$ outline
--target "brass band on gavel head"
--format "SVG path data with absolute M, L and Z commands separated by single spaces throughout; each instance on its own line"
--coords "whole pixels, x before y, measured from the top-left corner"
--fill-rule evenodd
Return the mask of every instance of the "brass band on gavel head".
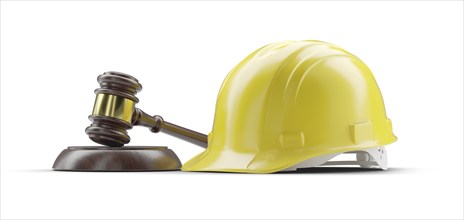
M 94 116 L 105 116 L 114 118 L 119 119 L 127 123 L 131 123 L 135 102 L 127 98 L 119 96 L 106 93 L 98 93 L 96 97 L 92 114 Z
M 126 130 L 132 128 L 132 121 L 135 109 L 135 105 L 140 100 L 135 96 L 137 92 L 141 91 L 142 87 L 138 80 L 130 75 L 118 72 L 106 72 L 97 78 L 101 88 L 95 89 L 96 97 L 92 114 L 88 117 L 92 123 L 89 127 L 86 128 L 86 132 L 93 141 L 107 146 L 116 147 L 122 146 L 130 142 L 130 138 Z

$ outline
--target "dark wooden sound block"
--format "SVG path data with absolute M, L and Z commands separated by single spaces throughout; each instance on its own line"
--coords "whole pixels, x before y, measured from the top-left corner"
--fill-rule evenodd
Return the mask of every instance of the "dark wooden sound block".
M 173 151 L 166 147 L 143 147 L 135 146 L 113 147 L 84 146 L 75 147 L 73 146 L 63 150 L 53 164 L 53 169 L 59 171 L 155 171 L 178 170 L 180 169 L 182 165 L 178 157 Z

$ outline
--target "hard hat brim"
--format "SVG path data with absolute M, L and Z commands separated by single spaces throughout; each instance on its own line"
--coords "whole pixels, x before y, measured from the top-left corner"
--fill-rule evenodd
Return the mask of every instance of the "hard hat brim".
M 280 150 L 275 150 L 257 153 L 247 152 L 220 151 L 210 148 L 193 158 L 182 166 L 182 171 L 202 171 L 225 172 L 260 173 L 272 173 L 285 170 L 310 159 L 333 154 L 337 155 L 348 152 L 362 151 L 370 154 L 381 169 L 386 169 L 387 167 L 386 162 L 381 162 L 379 155 L 374 152 L 378 148 L 389 143 L 377 143 L 372 145 L 340 147 L 331 149 L 313 147 L 309 148 L 300 148 Z M 362 163 L 358 164 L 365 168 L 369 168 L 367 163 L 360 162 Z M 390 143 L 395 142 L 396 138 L 392 141 Z M 384 161 L 386 161 L 386 157 L 385 155 Z

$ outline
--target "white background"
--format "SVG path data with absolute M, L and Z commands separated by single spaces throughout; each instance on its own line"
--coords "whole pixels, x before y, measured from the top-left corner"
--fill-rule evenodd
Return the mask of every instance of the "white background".
M 1 218 L 278 218 L 463 218 L 463 2 L 212 2 L 125 2 L 2 2 L 1 7 Z M 115 70 L 135 75 L 143 85 L 138 107 L 150 114 L 159 114 L 169 121 L 207 134 L 212 126 L 216 97 L 223 79 L 230 69 L 254 50 L 266 44 L 287 39 L 315 39 L 334 43 L 358 56 L 372 69 L 383 94 L 388 116 L 392 119 L 394 131 L 400 140 L 388 147 L 391 170 L 384 172 L 340 172 L 258 175 L 211 173 L 154 172 L 144 173 L 101 173 L 53 172 L 50 167 L 61 150 L 70 145 L 93 145 L 84 132 L 95 96 L 92 91 L 99 86 L 95 78 L 104 71 Z M 130 131 L 131 145 L 166 145 L 175 151 L 183 162 L 201 152 L 200 148 L 162 134 L 151 134 L 146 128 L 135 128 Z

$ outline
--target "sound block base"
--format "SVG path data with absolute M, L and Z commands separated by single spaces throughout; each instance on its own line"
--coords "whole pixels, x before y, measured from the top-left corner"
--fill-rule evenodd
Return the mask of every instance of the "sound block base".
M 166 147 L 143 147 L 135 146 L 113 147 L 83 146 L 75 147 L 73 146 L 63 150 L 56 159 L 53 165 L 53 170 L 60 171 L 156 171 L 179 170 L 182 165 L 178 157 L 173 151 Z

